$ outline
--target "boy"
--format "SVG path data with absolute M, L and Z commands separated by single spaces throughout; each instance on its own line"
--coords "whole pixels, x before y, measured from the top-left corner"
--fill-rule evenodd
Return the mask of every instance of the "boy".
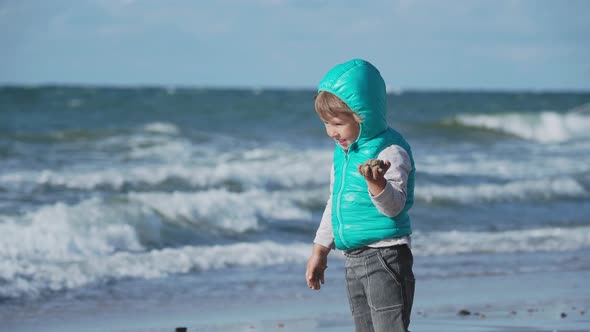
M 344 250 L 347 291 L 356 331 L 408 331 L 414 292 L 413 258 L 410 248 L 410 235 L 412 231 L 408 211 L 413 203 L 414 175 L 415 169 L 410 147 L 401 134 L 388 126 L 386 120 L 386 92 L 384 82 L 378 70 L 367 61 L 355 59 L 334 67 L 324 77 L 319 85 L 315 103 L 316 112 L 325 124 L 326 132 L 336 142 L 331 179 L 331 194 L 315 237 L 312 254 L 307 263 L 306 280 L 311 289 L 318 290 L 324 282 L 324 271 L 327 266 L 327 255 L 333 247 Z

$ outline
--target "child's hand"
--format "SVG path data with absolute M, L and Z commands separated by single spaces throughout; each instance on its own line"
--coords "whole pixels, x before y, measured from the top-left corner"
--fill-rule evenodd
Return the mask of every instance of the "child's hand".
M 384 179 L 384 176 L 388 169 L 390 168 L 391 164 L 389 161 L 385 161 L 377 159 L 369 159 L 363 164 L 358 166 L 358 170 L 361 175 L 368 181 L 376 181 L 380 179 Z
M 324 272 L 327 267 L 327 257 L 323 256 L 312 255 L 309 259 L 307 265 L 306 273 L 306 277 L 307 283 L 310 288 L 314 290 L 318 290 L 321 288 L 321 284 L 324 284 Z
M 369 159 L 363 164 L 358 166 L 358 170 L 360 174 L 364 177 L 367 182 L 371 194 L 375 196 L 382 192 L 387 182 L 384 176 L 387 171 L 391 166 L 391 162 L 377 159 Z
M 321 245 L 314 244 L 314 251 L 308 260 L 307 264 L 306 273 L 306 281 L 310 289 L 317 290 L 321 289 L 321 284 L 324 284 L 324 272 L 327 267 L 327 256 L 330 249 L 319 246 Z

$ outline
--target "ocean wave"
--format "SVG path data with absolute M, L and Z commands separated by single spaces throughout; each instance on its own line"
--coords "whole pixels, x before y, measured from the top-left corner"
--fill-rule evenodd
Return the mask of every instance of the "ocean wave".
M 166 122 L 150 122 L 131 131 L 121 135 L 113 135 L 97 142 L 94 149 L 101 151 L 112 151 L 114 157 L 118 157 L 127 160 L 138 160 L 153 159 L 165 161 L 176 161 L 180 160 L 185 161 L 190 160 L 195 152 L 198 152 L 188 138 L 180 136 L 180 128 L 174 124 Z
M 455 116 L 452 120 L 446 123 L 454 123 L 468 127 L 488 129 L 513 135 L 525 139 L 545 143 L 558 143 L 580 138 L 586 139 L 590 137 L 590 115 L 580 112 L 557 113 L 557 112 L 546 111 L 537 113 L 515 113 L 493 114 L 464 114 Z
M 82 287 L 86 285 L 132 278 L 149 279 L 165 277 L 172 274 L 179 274 L 235 266 L 242 266 L 250 268 L 276 264 L 295 263 L 303 264 L 309 256 L 310 244 L 280 244 L 269 241 L 254 243 L 241 243 L 205 247 L 201 246 L 190 246 L 147 251 L 139 253 L 117 252 L 107 256 L 93 256 L 81 261 L 60 262 L 45 260 L 35 262 L 16 259 L 3 259 L 0 269 L 0 298 L 36 297 L 48 291 L 58 291 Z
M 244 188 L 259 188 L 267 186 L 273 187 L 292 188 L 325 184 L 329 181 L 330 152 L 315 150 L 287 153 L 280 149 L 252 149 L 239 153 L 234 152 L 214 155 L 204 154 L 195 161 L 192 156 L 186 156 L 187 162 L 171 162 L 176 158 L 181 158 L 174 151 L 185 149 L 183 144 L 169 148 L 166 153 L 170 152 L 170 162 L 165 164 L 121 165 L 116 167 L 91 169 L 74 167 L 63 170 L 19 171 L 8 172 L 0 175 L 0 184 L 17 189 L 23 187 L 39 186 L 44 187 L 61 187 L 84 190 L 107 189 L 118 191 L 124 188 L 158 189 L 158 186 L 171 182 L 188 185 L 194 188 L 218 187 L 230 184 Z M 150 150 L 144 150 L 140 153 L 147 155 Z M 317 171 L 323 167 L 325 171 Z
M 501 154 L 496 157 L 488 151 L 474 151 L 467 155 L 453 154 L 433 154 L 416 156 L 416 161 L 418 172 L 423 172 L 437 176 L 442 175 L 496 177 L 496 178 L 509 179 L 551 178 L 563 176 L 565 174 L 585 174 L 590 172 L 590 145 L 584 142 L 571 143 L 567 150 L 567 155 L 564 156 L 564 149 L 558 146 L 552 147 L 546 145 L 543 149 L 543 153 L 527 155 L 525 159 L 518 158 L 505 154 Z
M 142 135 L 127 137 L 115 137 L 97 144 L 97 149 L 103 149 L 107 151 L 118 151 L 121 157 L 128 160 L 140 160 L 153 159 L 161 161 L 189 161 L 194 157 L 195 149 L 189 140 L 176 137 L 172 139 L 166 136 L 152 135 Z
M 580 113 L 590 114 L 590 102 L 574 107 L 575 108 L 571 109 L 571 112 Z
M 428 233 L 422 232 L 414 232 L 412 242 L 414 254 L 425 256 L 469 254 L 490 253 L 507 253 L 549 251 L 569 251 L 590 248 L 590 226 L 579 226 L 581 227 L 563 228 L 558 227 L 552 228 L 542 228 L 496 232 L 445 231 Z
M 52 205 L 44 206 L 34 211 L 28 212 L 21 216 L 0 216 L 0 233 L 4 235 L 0 241 L 0 257 L 7 259 L 16 259 L 20 257 L 32 260 L 72 261 L 111 254 L 117 251 L 135 251 L 144 249 L 137 236 L 136 228 L 131 221 L 141 219 L 140 211 L 132 209 L 120 204 L 106 204 L 101 198 L 92 198 L 75 205 L 68 205 L 60 202 Z
M 0 132 L 0 137 L 10 139 L 8 140 L 29 144 L 45 144 L 80 143 L 95 142 L 106 139 L 115 135 L 120 135 L 125 134 L 125 130 L 104 129 L 94 130 L 78 128 L 69 128 L 69 129 L 45 131 L 28 132 L 26 131 L 6 131 Z
M 462 203 L 468 203 L 485 201 L 489 202 L 523 200 L 545 200 L 559 198 L 583 198 L 588 196 L 586 189 L 577 181 L 570 177 L 563 177 L 559 178 L 551 178 L 532 180 L 513 181 L 501 184 L 489 183 L 483 183 L 471 185 L 422 185 L 415 189 L 415 198 L 426 202 L 443 201 Z
M 61 203 L 45 206 L 20 216 L 0 216 L 0 233 L 4 235 L 0 240 L 0 297 L 18 297 L 22 295 L 38 295 L 42 292 L 74 288 L 93 282 L 133 277 L 142 278 L 158 277 L 168 274 L 238 265 L 253 265 L 278 264 L 292 259 L 291 248 L 267 243 L 220 246 L 186 246 L 179 248 L 162 248 L 162 243 L 182 244 L 187 236 L 206 237 L 209 227 L 230 235 L 239 232 L 246 232 L 257 228 L 261 219 L 266 218 L 279 222 L 292 219 L 311 218 L 310 212 L 296 205 L 305 194 L 301 192 L 290 198 L 291 193 L 267 193 L 256 191 L 241 193 L 233 193 L 221 190 L 200 193 L 129 193 L 127 201 L 120 198 L 106 201 L 101 198 L 92 198 L 73 205 Z M 163 230 L 165 226 L 173 224 L 183 226 L 180 237 L 176 238 L 173 232 Z
M 296 205 L 289 192 L 270 192 L 255 190 L 239 193 L 229 192 L 223 189 L 193 193 L 183 193 L 179 192 L 167 193 L 130 193 L 129 198 L 133 201 L 140 202 L 143 210 L 147 212 L 153 211 L 170 221 L 201 225 L 206 224 L 214 228 L 224 229 L 228 232 L 243 232 L 258 229 L 260 219 L 279 220 L 304 220 L 311 219 L 311 212 Z
M 324 196 L 310 192 L 268 192 L 257 190 L 235 193 L 220 188 L 208 191 L 192 193 L 130 193 L 125 196 L 109 199 L 91 198 L 76 204 L 68 205 L 61 202 L 44 206 L 20 216 L 0 216 L 0 233 L 4 235 L 0 242 L 0 257 L 8 258 L 25 257 L 30 259 L 70 261 L 111 254 L 118 251 L 140 251 L 169 244 L 176 245 L 189 241 L 193 232 L 193 241 L 200 241 L 214 233 L 218 239 L 241 233 L 258 230 L 262 221 L 269 224 L 292 220 L 311 220 L 311 211 L 304 206 L 306 198 Z
M 129 278 L 146 279 L 163 278 L 173 274 L 182 274 L 237 266 L 251 268 L 281 264 L 299 264 L 304 265 L 310 254 L 311 243 L 279 243 L 271 241 L 263 241 L 252 243 L 244 242 L 224 245 L 202 246 L 186 246 L 175 248 L 154 249 L 137 252 L 118 251 L 105 255 L 92 255 L 84 259 L 70 260 L 46 258 L 29 259 L 21 255 L 2 258 L 0 266 L 0 298 L 36 297 L 47 292 L 67 290 L 93 284 L 100 284 Z M 413 251 L 415 256 L 429 256 L 534 252 L 564 252 L 585 249 L 590 246 L 590 225 L 571 228 L 545 228 L 496 232 L 475 232 L 457 231 L 435 232 L 414 232 L 413 237 Z M 343 259 L 342 255 L 335 253 L 329 259 Z
M 172 123 L 166 122 L 151 122 L 135 128 L 121 129 L 95 128 L 71 128 L 56 130 L 29 132 L 24 131 L 10 132 L 3 132 L 2 135 L 16 141 L 28 143 L 46 144 L 67 143 L 96 143 L 100 148 L 111 143 L 124 144 L 129 140 L 135 137 L 147 137 L 152 138 L 165 135 L 168 136 L 179 136 L 180 132 L 179 127 Z
M 149 123 L 143 126 L 143 130 L 147 132 L 156 133 L 161 134 L 176 135 L 180 133 L 180 129 L 174 124 L 166 122 L 152 122 L 154 123 Z

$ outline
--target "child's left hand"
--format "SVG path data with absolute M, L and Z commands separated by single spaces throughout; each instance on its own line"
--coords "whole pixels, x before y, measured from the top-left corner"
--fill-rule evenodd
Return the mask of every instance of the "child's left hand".
M 391 164 L 389 161 L 385 160 L 373 159 L 369 159 L 363 164 L 358 166 L 358 170 L 361 175 L 368 181 L 378 181 L 382 179 L 385 180 L 384 176 L 388 169 L 390 168 Z
M 369 159 L 363 164 L 358 166 L 358 170 L 360 174 L 364 177 L 367 182 L 370 193 L 374 196 L 378 195 L 383 191 L 385 187 L 387 182 L 385 178 L 385 174 L 391 166 L 390 162 L 386 160 L 373 159 Z

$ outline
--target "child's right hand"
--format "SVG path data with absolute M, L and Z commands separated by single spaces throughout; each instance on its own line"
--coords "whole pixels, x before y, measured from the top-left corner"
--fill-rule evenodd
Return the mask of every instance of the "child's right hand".
M 327 256 L 330 250 L 330 249 L 314 243 L 314 249 L 312 254 L 308 260 L 306 270 L 306 280 L 308 287 L 314 290 L 318 290 L 321 288 L 321 284 L 324 284 L 324 272 L 327 267 Z

